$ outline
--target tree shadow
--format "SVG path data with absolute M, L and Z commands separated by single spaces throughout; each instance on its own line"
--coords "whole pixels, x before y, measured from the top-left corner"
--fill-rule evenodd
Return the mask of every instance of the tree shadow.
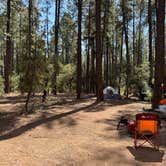
M 15 96 L 5 97 L 1 96 L 0 99 L 0 104 L 11 104 L 24 103 L 26 99 L 26 96 L 18 95 L 20 96 Z
M 65 124 L 66 126 L 70 126 L 71 127 L 77 125 L 77 124 L 76 120 L 69 116 L 68 117 L 60 118 L 58 121 L 59 124 Z
M 92 108 L 84 111 L 86 112 L 92 112 L 90 113 L 95 112 L 93 113 L 98 112 L 100 112 L 105 110 L 104 102 L 103 101 L 101 102 L 96 102 L 97 104 L 92 107 L 90 107 Z
M 106 133 L 107 134 L 102 136 L 105 138 L 110 139 L 112 138 L 112 134 L 110 134 L 114 131 L 118 131 L 117 132 L 118 139 L 131 138 L 132 135 L 128 132 L 127 127 L 126 125 L 122 124 L 121 124 L 118 129 L 118 125 L 121 118 L 121 116 L 123 116 L 128 119 L 134 119 L 132 115 L 127 113 L 122 114 L 124 115 L 117 115 L 110 118 L 103 119 L 95 121 L 97 123 L 103 123 L 107 125 L 105 128 Z M 125 110 L 122 112 L 126 112 Z
M 86 112 L 97 112 L 105 110 L 105 107 L 108 108 L 108 106 L 121 105 L 127 104 L 135 102 L 135 100 L 125 100 L 121 101 L 112 101 L 111 103 L 99 102 L 95 102 L 87 106 L 82 107 L 68 112 L 57 114 L 53 113 L 53 115 L 47 115 L 50 113 L 44 112 L 40 112 L 42 115 L 34 121 L 17 128 L 14 127 L 16 126 L 19 116 L 20 116 L 20 112 L 17 111 L 16 113 L 8 113 L 8 118 L 3 120 L 1 124 L 4 126 L 1 130 L 6 131 L 3 133 L 1 133 L 0 138 L 0 140 L 3 140 L 12 138 L 20 135 L 31 129 L 43 124 L 46 124 L 47 128 L 52 128 L 52 122 L 55 120 L 61 124 L 64 124 L 68 126 L 73 126 L 77 124 L 75 120 L 71 117 L 69 116 L 73 114 L 79 112 L 83 110 Z M 73 95 L 71 101 L 69 96 L 64 95 L 64 99 L 65 97 L 67 100 L 66 104 L 75 105 L 79 103 L 86 102 L 89 100 L 89 96 L 86 96 L 80 100 L 73 99 Z M 106 119 L 104 123 L 108 123 L 108 125 L 115 125 L 117 118 L 119 118 L 119 116 L 114 120 L 114 119 L 108 120 L 110 119 Z M 17 96 L 15 97 L 7 97 L 8 100 L 13 100 L 11 101 L 15 102 L 15 100 L 23 99 L 23 96 Z M 52 105 L 48 105 L 48 106 L 49 107 L 44 109 L 49 109 L 53 107 L 55 107 L 55 103 L 50 104 Z M 116 128 L 109 128 L 109 126 L 106 130 L 113 130 Z M 5 117 L 5 112 L 4 113 L 0 113 Z M 7 131 L 8 131 L 8 133 L 4 133 Z M 59 106 L 58 103 L 57 106 Z M 115 122 L 110 122 L 113 121 Z
M 32 122 L 15 129 L 5 134 L 1 135 L 0 136 L 0 140 L 4 140 L 13 138 L 18 136 L 24 133 L 29 130 L 33 129 L 40 125 L 48 123 L 50 129 L 51 127 L 51 122 L 56 121 L 54 120 L 59 120 L 59 122 L 63 123 L 62 119 L 61 121 L 60 119 L 61 119 L 68 116 L 76 113 L 81 111 L 85 109 L 88 109 L 96 105 L 97 104 L 99 103 L 97 102 L 95 102 L 87 106 L 79 108 L 80 109 L 75 109 L 71 111 L 63 113 L 49 117 L 47 117 L 47 116 L 43 114 L 40 118 Z M 72 120 L 69 120 L 67 124 L 72 126 L 76 124 L 76 122 Z
M 131 99 L 123 99 L 121 100 L 113 99 L 109 101 L 105 101 L 99 102 L 101 103 L 97 105 L 97 106 L 90 110 L 85 111 L 88 112 L 98 112 L 103 111 L 109 107 L 112 107 L 125 105 L 135 103 L 140 103 L 140 101 L 139 100 Z
M 6 132 L 10 130 L 15 127 L 17 123 L 20 116 L 21 116 L 21 112 L 19 111 L 17 112 L 0 112 L 0 130 L 1 134 Z
M 90 149 L 88 149 L 90 148 L 85 146 L 85 148 L 92 152 L 93 155 L 91 160 L 90 161 L 89 160 L 87 165 L 113 165 L 117 166 L 122 165 L 126 166 L 127 164 L 128 166 L 131 165 L 131 166 L 135 165 L 135 161 L 133 160 L 129 160 L 126 154 L 125 156 L 124 153 L 122 149 L 121 148 L 117 148 L 111 147 L 109 144 L 108 147 L 103 147 L 95 145 Z M 95 163 L 97 164 L 94 164 Z
M 95 121 L 97 123 L 102 123 L 107 125 L 109 126 L 104 129 L 108 131 L 112 130 L 116 130 L 117 126 L 117 120 L 112 118 L 108 119 L 110 118 L 105 118 L 107 119 L 103 119 Z
M 116 106 L 120 105 L 123 105 L 135 103 L 146 103 L 146 102 L 135 99 L 131 99 L 130 98 L 126 99 L 113 99 L 106 101 L 104 101 L 106 104 L 112 106 L 110 105 L 114 106 L 118 105 Z
M 43 110 L 52 109 L 63 106 L 68 105 L 72 106 L 78 104 L 82 103 L 83 102 L 88 102 L 90 98 L 92 100 L 92 98 L 90 97 L 94 97 L 92 96 L 87 96 L 83 97 L 80 99 L 76 99 L 75 96 L 62 96 L 64 95 L 61 96 L 55 100 L 55 98 L 50 100 L 49 103 L 44 103 L 43 106 Z M 95 103 L 95 100 L 94 101 Z
M 59 107 L 63 105 L 63 106 L 69 104 L 70 106 L 82 103 L 83 102 L 87 102 L 90 100 L 88 99 L 94 100 L 95 103 L 95 99 L 93 99 L 94 95 L 83 96 L 80 100 L 79 98 L 79 100 L 74 97 L 76 96 L 68 96 L 61 94 L 63 95 L 59 95 L 59 99 L 58 97 L 56 101 L 55 102 L 55 98 L 54 98 L 50 100 L 51 104 L 44 103 L 46 104 L 43 105 L 43 109 L 45 110 L 49 109 L 53 109 Z M 91 109 L 86 111 L 87 112 L 98 112 L 103 111 L 107 108 L 109 107 L 107 106 L 118 106 L 122 105 L 131 104 L 137 102 L 141 103 L 140 102 L 139 100 L 131 99 L 119 100 L 113 99 L 115 100 L 105 101 L 99 102 L 98 105 L 95 106 Z
M 160 150 L 154 150 L 153 148 L 147 147 L 141 147 L 136 149 L 133 147 L 128 146 L 127 148 L 132 155 L 133 155 L 135 160 L 143 162 L 161 162 L 163 161 L 164 151 Z

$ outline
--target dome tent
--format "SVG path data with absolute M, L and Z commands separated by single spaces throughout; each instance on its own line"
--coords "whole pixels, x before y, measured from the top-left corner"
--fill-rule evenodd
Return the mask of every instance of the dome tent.
M 113 87 L 109 86 L 107 86 L 103 91 L 104 100 L 115 99 L 121 99 L 121 97 L 118 93 Z

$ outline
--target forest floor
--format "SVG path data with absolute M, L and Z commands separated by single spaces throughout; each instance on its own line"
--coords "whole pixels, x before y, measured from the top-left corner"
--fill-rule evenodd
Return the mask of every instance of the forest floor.
M 136 113 L 141 112 L 143 107 L 147 108 L 151 107 L 149 103 L 132 100 L 126 100 L 107 102 L 96 103 L 93 97 L 76 100 L 75 101 L 74 96 L 59 94 L 58 97 L 49 97 L 46 103 L 35 106 L 35 113 L 27 115 L 21 115 L 20 112 L 23 108 L 25 99 L 23 96 L 15 95 L 11 95 L 0 97 L 0 166 L 113 166 L 147 166 L 166 165 L 166 124 L 164 120 L 164 127 L 160 130 L 161 142 L 160 152 L 147 147 L 134 150 L 133 137 L 129 135 L 124 127 L 117 131 L 117 125 L 120 118 L 123 115 L 133 118 Z

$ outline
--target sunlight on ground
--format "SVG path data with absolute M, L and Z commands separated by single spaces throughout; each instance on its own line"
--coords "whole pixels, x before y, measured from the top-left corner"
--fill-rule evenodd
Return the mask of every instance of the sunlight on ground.
M 155 151 L 150 148 L 145 148 L 137 150 L 134 149 L 133 139 L 122 126 L 120 130 L 116 129 L 119 118 L 123 115 L 133 118 L 136 113 L 141 112 L 143 107 L 147 108 L 151 107 L 148 103 L 131 100 L 126 100 L 117 102 L 101 103 L 95 103 L 95 98 L 87 98 L 80 100 L 75 100 L 74 97 L 64 96 L 60 96 L 58 102 L 57 102 L 56 98 L 51 97 L 40 109 L 36 109 L 34 114 L 26 115 L 21 115 L 17 113 L 23 108 L 20 98 L 9 96 L 12 98 L 3 98 L 0 102 L 0 119 L 1 117 L 0 126 L 1 131 L 0 138 L 0 165 L 3 166 L 19 165 L 24 166 L 50 166 L 61 165 L 65 166 L 72 165 L 99 166 L 104 165 L 108 166 L 113 165 L 153 165 L 165 165 L 166 161 L 165 152 L 166 152 L 165 125 L 161 132 L 162 139 L 160 151 Z M 63 104 L 59 103 L 63 100 Z

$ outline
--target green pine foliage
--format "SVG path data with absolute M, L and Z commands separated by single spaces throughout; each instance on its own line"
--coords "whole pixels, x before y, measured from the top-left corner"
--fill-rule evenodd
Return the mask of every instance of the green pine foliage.
M 149 63 L 147 62 L 145 62 L 140 65 L 141 66 L 135 67 L 135 68 L 134 72 L 131 78 L 130 77 L 131 91 L 132 92 L 136 95 L 139 96 L 141 94 L 145 94 L 147 98 L 148 99 L 150 100 L 152 96 L 152 90 L 149 86 L 148 84 L 149 74 Z
M 0 76 L 0 96 L 3 95 L 4 91 L 3 88 L 4 90 L 4 78 L 3 80 L 2 76 Z
M 20 86 L 19 86 L 22 92 L 27 92 L 31 89 L 34 92 L 39 92 L 43 89 L 44 85 L 44 81 L 45 63 L 42 57 L 38 56 L 36 56 L 31 59 L 26 60 L 26 62 L 22 67 L 23 70 L 22 71 L 20 81 Z
M 58 88 L 59 92 L 67 92 L 71 91 L 70 92 L 74 91 L 76 86 L 75 82 L 76 78 L 76 66 L 73 64 L 68 64 L 66 65 L 60 64 L 60 70 L 57 83 Z
M 17 73 L 13 73 L 10 77 L 11 83 L 11 91 L 14 92 L 19 91 L 20 77 Z
M 21 91 L 23 92 L 27 92 L 30 90 L 33 92 L 40 92 L 43 90 L 44 84 L 45 75 L 44 75 L 47 69 L 45 58 L 43 53 L 44 47 L 44 43 L 40 36 L 38 36 L 34 34 L 33 36 L 33 40 L 31 56 L 30 58 L 26 53 L 23 57 L 22 55 L 20 70 L 20 84 L 19 86 Z

